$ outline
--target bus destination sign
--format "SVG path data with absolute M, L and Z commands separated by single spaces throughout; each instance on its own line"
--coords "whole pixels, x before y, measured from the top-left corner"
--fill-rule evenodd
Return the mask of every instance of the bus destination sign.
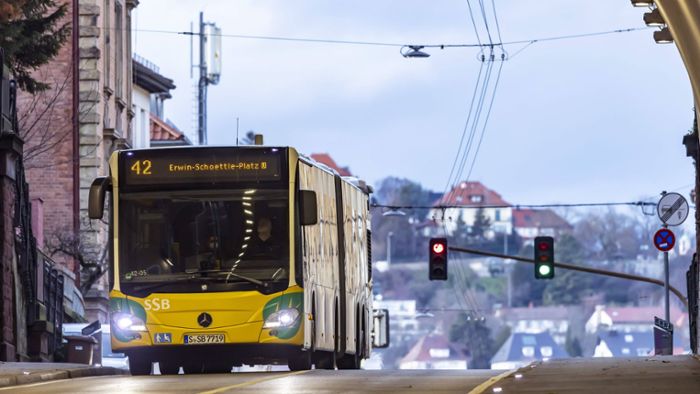
M 207 148 L 187 148 L 183 149 L 167 149 L 128 151 L 123 153 L 122 159 L 123 163 L 122 172 L 125 186 L 135 186 L 164 184 L 203 183 L 226 183 L 246 181 L 276 181 L 281 179 L 281 163 L 283 151 L 275 148 L 263 149 Z

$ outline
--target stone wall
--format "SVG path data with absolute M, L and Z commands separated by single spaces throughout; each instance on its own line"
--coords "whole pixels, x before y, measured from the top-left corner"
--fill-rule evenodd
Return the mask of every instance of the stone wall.
M 2 214 L 0 222 L 0 264 L 0 361 L 16 361 L 18 340 L 15 316 L 15 267 L 16 255 L 14 237 L 15 232 L 14 225 L 16 193 L 15 181 L 17 160 L 21 153 L 21 141 L 13 134 L 6 134 L 0 137 L 0 210 Z

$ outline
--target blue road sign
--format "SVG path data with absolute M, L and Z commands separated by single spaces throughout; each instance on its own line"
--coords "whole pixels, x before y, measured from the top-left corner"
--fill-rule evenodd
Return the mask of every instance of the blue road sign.
M 653 241 L 655 246 L 659 251 L 666 252 L 670 251 L 675 245 L 676 239 L 674 234 L 671 230 L 663 228 L 657 231 L 653 237 Z

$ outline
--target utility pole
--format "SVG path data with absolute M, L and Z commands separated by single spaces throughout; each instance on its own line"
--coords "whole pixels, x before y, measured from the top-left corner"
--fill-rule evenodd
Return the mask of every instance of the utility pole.
M 210 84 L 216 85 L 219 81 L 221 73 L 221 29 L 211 22 L 207 23 L 204 20 L 203 12 L 199 13 L 199 62 L 198 66 L 199 72 L 197 104 L 198 110 L 197 127 L 199 145 L 206 145 L 208 141 L 207 134 L 207 91 Z
M 206 113 L 207 109 L 207 87 L 208 83 L 207 78 L 207 66 L 205 54 L 206 37 L 204 31 L 204 21 L 203 12 L 200 12 L 199 17 L 199 62 L 198 66 L 199 70 L 198 95 L 198 141 L 199 145 L 207 145 L 207 117 Z
M 669 251 L 663 252 L 664 256 L 664 273 L 665 281 L 664 279 L 665 302 L 665 318 L 666 322 L 671 322 L 670 317 L 670 305 L 669 282 Z M 664 229 L 668 229 L 668 225 L 664 223 L 663 226 Z
M 512 270 L 509 263 L 509 260 L 504 260 L 504 269 L 507 276 L 507 303 L 508 309 L 512 307 Z M 509 251 L 508 248 L 508 242 L 509 234 L 507 230 L 507 225 L 504 234 L 504 239 L 503 254 L 507 256 Z
M 394 234 L 390 231 L 387 235 L 387 262 L 390 266 L 392 261 L 392 255 L 391 257 L 392 251 L 392 239 Z

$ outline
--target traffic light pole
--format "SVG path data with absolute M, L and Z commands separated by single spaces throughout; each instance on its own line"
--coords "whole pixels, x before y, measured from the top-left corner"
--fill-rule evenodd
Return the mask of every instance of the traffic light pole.
M 646 277 L 594 268 L 578 266 L 572 264 L 555 262 L 554 266 L 558 268 L 590 273 L 630 280 L 654 284 L 666 288 L 675 294 L 688 310 L 688 301 L 679 290 L 664 281 Z M 534 264 L 536 260 L 517 256 L 512 256 L 503 254 L 472 249 L 449 246 L 448 250 L 455 252 L 469 253 L 483 256 L 500 258 L 505 259 L 510 259 L 521 262 Z
M 664 278 L 665 278 L 664 282 L 665 298 L 665 320 L 670 323 L 670 304 L 669 285 L 670 287 L 669 278 L 669 252 L 665 250 L 664 255 Z M 668 225 L 664 223 L 663 228 L 667 229 Z

